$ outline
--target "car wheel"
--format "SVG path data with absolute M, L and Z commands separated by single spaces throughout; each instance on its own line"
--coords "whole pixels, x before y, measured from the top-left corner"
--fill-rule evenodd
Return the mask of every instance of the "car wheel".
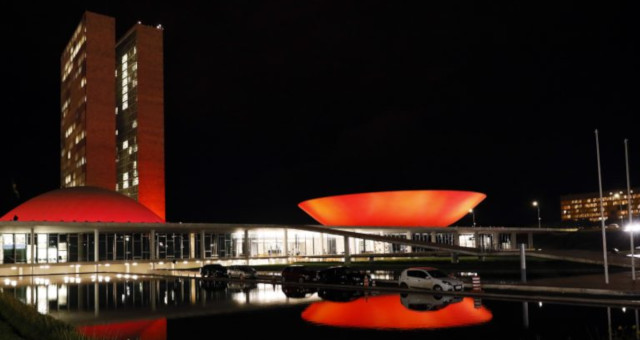
M 438 285 L 434 285 L 433 288 L 434 291 L 442 291 L 442 287 Z
M 409 287 L 408 286 L 406 283 L 402 282 L 401 284 L 400 282 L 400 287 L 405 289 Z

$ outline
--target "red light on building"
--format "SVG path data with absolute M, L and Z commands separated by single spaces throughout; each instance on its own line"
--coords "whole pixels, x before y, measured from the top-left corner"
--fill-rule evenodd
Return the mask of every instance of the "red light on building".
M 416 190 L 414 191 L 396 191 L 363 193 L 333 196 L 313 199 L 301 202 L 298 206 L 318 222 L 326 226 L 374 226 L 397 227 L 446 227 L 457 221 L 486 198 L 485 194 L 476 192 L 445 190 Z
M 31 199 L 5 214 L 0 220 L 8 221 L 16 219 L 20 221 L 81 222 L 164 223 L 163 219 L 138 202 L 121 194 L 109 190 L 92 187 L 75 187 L 51 191 Z
M 374 297 L 362 298 L 347 303 L 323 301 L 311 304 L 301 315 L 302 319 L 314 323 L 337 327 L 376 329 L 401 329 L 405 330 L 418 329 L 432 329 L 458 327 L 474 325 L 485 323 L 492 319 L 492 313 L 484 307 L 475 308 L 473 298 L 465 298 L 459 302 L 448 305 L 442 309 L 430 311 L 416 311 L 405 308 L 401 303 L 399 295 L 375 296 Z

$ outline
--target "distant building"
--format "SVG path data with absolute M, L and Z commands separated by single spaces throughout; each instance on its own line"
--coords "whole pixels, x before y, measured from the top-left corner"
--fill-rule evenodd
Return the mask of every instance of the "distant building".
M 139 201 L 160 217 L 165 219 L 163 60 L 163 29 L 139 24 L 134 25 L 116 45 L 115 38 L 115 19 L 86 11 L 81 21 L 64 51 L 61 60 L 61 187 L 94 186 L 117 191 Z
M 565 195 L 561 197 L 561 217 L 562 221 L 577 221 L 600 222 L 600 203 L 599 193 L 592 193 Z M 614 224 L 623 225 L 627 223 L 628 219 L 628 197 L 625 190 L 617 190 L 603 193 L 603 203 L 604 217 L 607 224 Z M 634 217 L 640 216 L 640 188 L 636 188 L 631 191 L 631 199 L 632 213 Z

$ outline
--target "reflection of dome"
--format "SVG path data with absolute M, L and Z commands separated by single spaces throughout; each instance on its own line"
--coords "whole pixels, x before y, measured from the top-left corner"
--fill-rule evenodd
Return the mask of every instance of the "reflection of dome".
M 350 302 L 331 302 L 325 301 L 313 303 L 302 312 L 301 317 L 307 321 L 319 324 L 338 327 L 377 329 L 432 329 L 475 325 L 487 322 L 492 319 L 492 313 L 484 307 L 475 308 L 473 298 L 464 298 L 461 302 L 451 304 L 441 309 L 433 311 L 415 311 L 405 308 L 401 303 L 398 295 L 385 295 L 358 299 Z
M 412 191 L 397 191 L 362 193 L 324 197 L 301 202 L 298 206 L 317 221 L 325 226 L 370 226 L 403 227 L 415 226 L 430 227 L 446 227 L 459 220 L 487 196 L 482 193 L 463 191 L 441 190 L 416 190 Z
M 16 215 L 19 221 L 81 222 L 125 222 L 148 223 L 160 223 L 165 222 L 147 208 L 134 200 L 118 193 L 104 189 L 92 187 L 74 187 L 47 192 L 29 200 L 10 211 L 0 219 L 5 221 L 13 220 Z
M 87 337 L 92 338 L 119 339 L 163 340 L 167 338 L 167 322 L 166 318 L 151 320 L 140 320 L 124 322 L 99 325 L 95 325 L 81 326 L 77 327 L 79 333 Z

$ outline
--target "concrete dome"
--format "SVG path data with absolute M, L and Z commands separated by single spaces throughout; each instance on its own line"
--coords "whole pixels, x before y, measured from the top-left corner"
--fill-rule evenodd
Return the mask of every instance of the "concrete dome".
M 164 220 L 136 201 L 116 192 L 94 187 L 74 187 L 51 191 L 40 195 L 27 201 L 5 214 L 0 220 L 10 221 L 17 217 L 17 221 L 81 222 L 104 222 L 163 223 Z

